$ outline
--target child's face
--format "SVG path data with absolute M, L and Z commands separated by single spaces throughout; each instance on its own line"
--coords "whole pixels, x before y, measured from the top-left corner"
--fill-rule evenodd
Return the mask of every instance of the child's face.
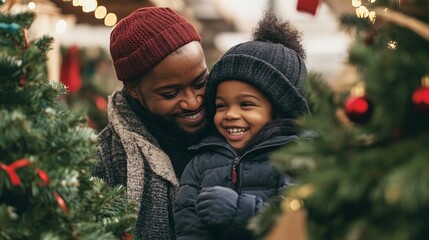
M 215 101 L 216 111 L 214 118 L 214 123 L 218 131 L 228 142 L 234 149 L 242 149 L 253 137 L 257 135 L 267 122 L 268 123 L 272 118 L 272 107 L 270 101 L 258 90 L 251 85 L 238 80 L 228 80 L 220 83 L 217 88 L 217 92 Z

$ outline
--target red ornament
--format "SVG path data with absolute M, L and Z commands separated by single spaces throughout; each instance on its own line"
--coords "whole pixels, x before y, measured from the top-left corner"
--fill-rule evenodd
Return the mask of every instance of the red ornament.
M 419 89 L 415 90 L 412 96 L 412 100 L 414 105 L 417 109 L 418 110 L 422 112 L 429 112 L 429 87 L 420 87 Z
M 61 196 L 62 195 L 58 194 L 55 190 L 54 192 L 54 196 L 58 204 L 65 214 L 68 215 L 68 210 L 66 204 L 64 200 Z
M 310 13 L 310 14 L 315 15 L 319 4 L 319 0 L 298 0 L 297 5 L 297 9 L 298 11 Z
M 366 45 L 371 45 L 373 44 L 374 36 L 373 32 L 368 32 L 365 37 L 364 41 Z
M 74 94 L 78 92 L 80 89 L 82 85 L 82 80 L 80 70 L 80 63 L 78 47 L 76 45 L 72 45 L 67 51 L 67 52 L 64 57 L 62 63 L 60 75 L 60 80 L 63 84 L 67 86 L 68 89 L 70 94 Z
M 356 123 L 364 123 L 368 121 L 371 115 L 372 111 L 372 105 L 368 99 L 364 96 L 351 96 L 346 99 L 345 104 L 345 110 L 347 115 L 350 120 Z
M 106 99 L 102 96 L 98 96 L 100 95 L 94 97 L 94 101 L 97 108 L 102 111 L 106 111 L 107 109 L 107 103 Z
M 44 187 L 45 186 L 49 185 L 50 179 L 47 173 L 43 170 L 38 170 L 37 173 L 41 179 L 42 181 L 42 183 L 40 183 L 40 186 Z
M 132 240 L 133 238 L 134 237 L 130 234 L 125 232 L 119 239 L 122 240 Z
M 26 75 L 21 75 L 21 77 L 18 83 L 19 88 L 20 87 L 24 87 L 26 83 Z
M 0 164 L 0 168 L 6 171 L 9 176 L 11 183 L 15 186 L 19 186 L 21 183 L 20 179 L 17 173 L 16 172 L 17 169 L 30 165 L 31 163 L 29 160 L 24 158 L 25 159 L 20 159 L 8 165 L 6 165 L 2 163 Z
M 374 22 L 369 30 L 368 30 L 364 39 L 364 43 L 367 45 L 372 45 L 374 43 L 374 39 L 376 35 L 381 27 L 382 21 L 379 21 L 381 20 L 377 18 L 375 22 Z

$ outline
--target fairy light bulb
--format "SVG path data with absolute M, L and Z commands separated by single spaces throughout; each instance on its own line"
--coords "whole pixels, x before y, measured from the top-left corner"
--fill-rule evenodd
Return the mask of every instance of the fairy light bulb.
M 356 8 L 361 6 L 362 3 L 361 0 L 352 0 L 352 6 Z
M 116 24 L 117 20 L 117 16 L 113 13 L 108 13 L 104 19 L 104 24 L 107 26 L 112 26 Z
M 83 5 L 82 7 L 82 11 L 87 13 L 90 12 L 95 11 L 96 7 L 97 9 L 98 3 L 96 0 L 86 0 Z
M 370 11 L 369 13 L 369 17 L 368 17 L 371 22 L 374 23 L 375 23 L 376 18 L 376 14 L 375 11 Z
M 33 1 L 29 2 L 27 6 L 30 10 L 34 10 L 36 7 L 36 6 L 35 2 L 31 2 Z
M 78 6 L 82 6 L 83 4 L 83 0 L 73 0 L 72 5 L 76 7 Z
M 356 9 L 356 15 L 360 18 L 365 18 L 369 16 L 369 11 L 365 6 L 361 6 L 357 8 Z
M 106 7 L 102 6 L 98 6 L 95 11 L 94 13 L 95 17 L 95 18 L 100 19 L 102 19 L 106 16 L 107 12 L 107 11 Z
M 396 49 L 398 44 L 396 41 L 392 40 L 390 40 L 387 44 L 388 48 L 391 49 Z

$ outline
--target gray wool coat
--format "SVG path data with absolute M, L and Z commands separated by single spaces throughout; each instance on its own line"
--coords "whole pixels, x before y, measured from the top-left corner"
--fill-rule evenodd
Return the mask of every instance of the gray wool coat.
M 132 110 L 120 90 L 109 97 L 108 108 L 109 125 L 99 134 L 98 153 L 100 160 L 99 164 L 94 167 L 93 171 L 93 175 L 104 179 L 110 186 L 123 185 L 127 187 L 127 194 L 129 201 L 138 205 L 138 214 L 134 239 L 157 240 L 166 240 L 175 239 L 173 212 L 173 205 L 179 184 L 169 157 L 161 150 L 156 140 L 148 131 L 139 118 Z

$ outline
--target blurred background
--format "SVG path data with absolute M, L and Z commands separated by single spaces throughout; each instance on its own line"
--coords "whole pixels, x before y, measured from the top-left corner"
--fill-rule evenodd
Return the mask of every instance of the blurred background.
M 346 65 L 347 49 L 352 38 L 351 34 L 343 31 L 338 24 L 338 17 L 344 13 L 354 13 L 355 9 L 349 0 L 272 0 L 35 0 L 31 1 L 13 0 L 0 0 L 4 2 L 3 7 L 10 11 L 34 11 L 37 17 L 27 35 L 30 40 L 45 35 L 51 35 L 54 39 L 48 62 L 49 80 L 60 81 L 67 85 L 70 93 L 65 100 L 72 108 L 79 108 L 88 113 L 88 124 L 98 131 L 107 124 L 106 111 L 108 95 L 122 86 L 115 75 L 109 52 L 109 35 L 116 23 L 136 9 L 146 6 L 168 6 L 180 13 L 195 25 L 203 39 L 203 45 L 209 69 L 225 51 L 233 45 L 249 40 L 253 29 L 266 9 L 270 9 L 283 19 L 288 20 L 303 33 L 303 43 L 307 53 L 306 63 L 309 71 L 320 73 L 332 88 L 340 89 L 354 81 L 355 73 Z M 306 4 L 316 4 L 315 12 L 298 10 L 299 1 Z

